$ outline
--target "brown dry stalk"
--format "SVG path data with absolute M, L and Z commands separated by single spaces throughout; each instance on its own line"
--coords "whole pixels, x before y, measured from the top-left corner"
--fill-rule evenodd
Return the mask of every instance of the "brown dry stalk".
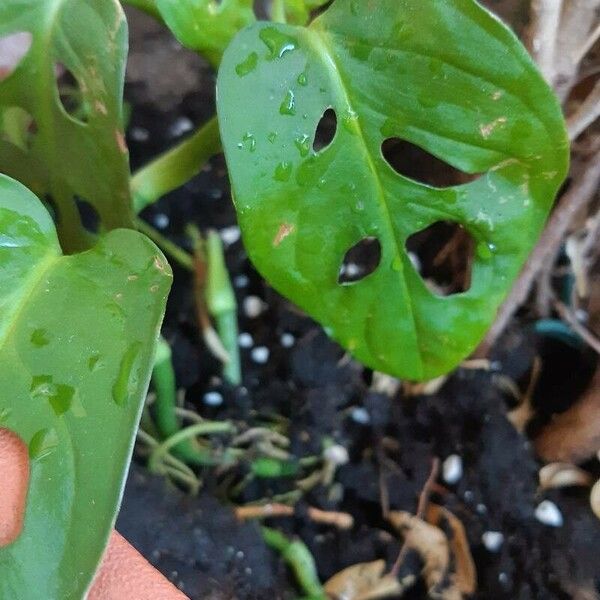
M 554 261 L 565 237 L 579 213 L 596 195 L 600 181 L 600 152 L 596 152 L 583 166 L 582 172 L 559 202 L 550 219 L 547 226 L 510 293 L 507 299 L 501 307 L 495 321 L 484 340 L 473 356 L 477 357 L 485 357 L 505 329 L 513 315 L 527 299 L 536 280 L 550 258 Z
M 555 58 L 563 5 L 563 0 L 532 0 L 531 7 L 531 22 L 529 27 L 528 44 L 531 53 L 548 83 L 553 86 L 556 76 L 556 62 Z
M 432 489 L 438 477 L 440 468 L 440 461 L 438 457 L 434 457 L 432 463 L 432 468 L 428 478 L 425 483 L 423 488 L 420 494 L 416 516 L 417 519 L 422 520 L 425 516 L 427 510 Z M 400 550 L 397 558 L 390 572 L 395 577 L 397 577 L 403 561 L 409 549 L 409 545 L 406 539 Z
M 295 507 L 278 503 L 270 503 L 263 505 L 256 505 L 240 506 L 235 508 L 234 512 L 237 519 L 242 520 L 260 519 L 276 517 L 290 517 L 295 515 Z M 325 525 L 330 525 L 338 528 L 342 530 L 347 530 L 352 528 L 354 524 L 354 520 L 351 514 L 341 512 L 331 511 L 326 511 L 310 506 L 307 510 L 307 515 L 313 522 Z
M 569 138 L 573 141 L 590 126 L 596 119 L 600 117 L 600 79 L 575 113 L 568 118 L 567 123 Z
M 545 462 L 564 462 L 578 464 L 594 456 L 600 447 L 600 383 L 600 367 L 596 372 L 591 384 L 581 398 L 567 411 L 556 416 L 553 421 L 544 428 L 535 440 L 535 447 L 538 454 Z

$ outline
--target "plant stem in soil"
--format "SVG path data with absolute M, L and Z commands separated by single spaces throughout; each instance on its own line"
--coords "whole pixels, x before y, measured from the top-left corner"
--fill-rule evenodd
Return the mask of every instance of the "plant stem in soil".
M 182 142 L 164 153 L 136 172 L 131 178 L 131 188 L 135 212 L 139 214 L 147 206 L 154 203 L 168 193 L 180 187 L 197 175 L 209 159 L 221 151 L 221 143 L 217 118 L 213 117 L 201 128 Z

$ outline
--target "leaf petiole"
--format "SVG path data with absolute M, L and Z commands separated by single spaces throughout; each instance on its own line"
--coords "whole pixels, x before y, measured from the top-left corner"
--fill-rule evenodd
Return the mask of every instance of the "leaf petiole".
M 136 172 L 131 179 L 131 189 L 136 215 L 149 205 L 154 203 L 168 193 L 180 187 L 199 173 L 204 164 L 213 156 L 221 152 L 221 143 L 217 118 L 213 117 L 202 127 L 182 142 L 164 153 Z

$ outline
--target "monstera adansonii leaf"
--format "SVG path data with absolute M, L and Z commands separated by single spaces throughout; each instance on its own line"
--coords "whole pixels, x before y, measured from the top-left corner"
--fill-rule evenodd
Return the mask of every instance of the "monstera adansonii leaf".
M 332 336 L 368 366 L 404 378 L 419 380 L 435 377 L 454 368 L 479 343 L 539 235 L 568 167 L 568 144 L 560 107 L 517 38 L 500 22 L 473 0 L 338 0 L 307 28 L 258 22 L 240 33 L 224 55 L 218 78 L 218 109 L 221 131 L 239 219 L 249 256 L 268 281 L 325 326 Z M 461 224 L 476 242 L 470 287 L 466 292 L 446 297 L 431 292 L 410 260 L 405 241 L 414 234 L 439 221 Z M 470 176 L 463 185 L 435 188 L 399 174 L 385 159 L 381 145 L 394 137 L 417 146 Z M 382 253 L 377 268 L 365 278 L 348 285 L 337 282 L 347 251 L 365 239 L 377 239 Z M 329 146 L 317 151 L 312 146 L 322 116 L 329 107 L 335 111 L 338 127 Z
M 92 206 L 105 230 L 131 226 L 133 215 L 129 186 L 129 160 L 123 132 L 122 100 L 127 49 L 127 24 L 118 0 L 8 0 L 0 2 L 0 39 L 19 39 L 25 46 L 24 56 L 4 78 L 0 77 L 0 120 L 4 126 L 0 136 L 0 171 L 18 180 L 51 205 L 57 213 L 58 228 L 63 248 L 72 251 L 84 249 L 93 243 L 93 236 L 86 235 L 78 206 Z M 19 125 L 23 130 L 15 136 L 14 129 Z M 7 135 L 7 126 L 13 129 L 13 135 Z
M 104 549 L 117 512 L 132 451 L 136 429 L 149 380 L 156 343 L 171 279 L 170 269 L 160 251 L 148 239 L 134 231 L 117 229 L 101 237 L 93 249 L 71 256 L 62 255 L 52 218 L 37 197 L 17 182 L 0 175 L 0 427 L 11 429 L 29 446 L 30 476 L 23 531 L 14 543 L 0 549 L 0 598 L 9 600 L 79 600 L 84 597 Z

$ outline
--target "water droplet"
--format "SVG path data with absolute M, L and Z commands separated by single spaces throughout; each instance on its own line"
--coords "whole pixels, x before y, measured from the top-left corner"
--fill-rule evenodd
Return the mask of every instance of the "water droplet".
M 299 151 L 303 158 L 309 155 L 311 145 L 310 140 L 310 135 L 305 134 L 298 136 L 295 140 L 295 144 Z
M 354 42 L 348 46 L 352 57 L 364 62 L 368 61 L 372 53 L 373 49 L 371 45 L 360 42 Z
M 43 347 L 49 344 L 50 342 L 47 330 L 39 328 L 32 332 L 30 340 L 33 345 L 37 347 Z
M 88 368 L 91 372 L 95 372 L 96 370 L 100 368 L 101 364 L 100 359 L 101 359 L 101 355 L 97 353 L 96 353 L 89 357 L 88 362 Z
M 35 375 L 32 379 L 30 390 L 31 397 L 36 400 L 47 400 L 58 417 L 70 409 L 75 395 L 75 390 L 72 386 L 54 383 L 52 375 Z
M 139 376 L 138 369 L 134 368 L 142 343 L 136 342 L 128 347 L 121 360 L 117 377 L 113 386 L 112 393 L 114 402 L 120 406 L 124 406 L 127 402 L 129 398 L 136 390 L 139 380 Z
M 5 423 L 7 422 L 12 412 L 13 411 L 9 408 L 5 407 L 1 409 L 0 410 L 0 424 Z
M 270 132 L 268 135 L 268 140 L 270 143 L 274 143 L 278 135 L 277 132 Z
M 49 455 L 59 445 L 59 439 L 56 430 L 52 428 L 47 428 L 38 431 L 33 436 L 29 444 L 29 455 L 32 460 L 39 460 Z
M 308 80 L 307 75 L 304 71 L 303 73 L 300 73 L 297 79 L 298 84 L 302 86 L 307 86 L 308 84 Z
M 484 260 L 490 260 L 496 251 L 496 247 L 493 243 L 482 242 L 477 245 L 476 253 L 478 257 Z
M 246 133 L 245 133 L 242 139 L 242 146 L 244 147 L 251 152 L 254 152 L 256 149 L 256 140 L 253 134 L 249 132 L 248 132 Z
M 284 115 L 288 115 L 292 116 L 296 114 L 295 100 L 295 96 L 292 90 L 288 90 L 283 101 L 282 102 L 279 109 L 280 114 Z
M 394 35 L 398 41 L 405 41 L 409 39 L 412 35 L 412 29 L 409 24 L 404 21 L 398 21 L 394 27 Z
M 348 109 L 346 113 L 345 113 L 343 117 L 342 122 L 345 128 L 351 133 L 355 133 L 357 123 L 359 118 L 357 113 L 353 109 Z
M 276 181 L 285 182 L 289 181 L 292 171 L 292 165 L 289 161 L 284 161 L 279 163 L 276 168 L 273 177 Z
M 256 52 L 252 52 L 247 58 L 236 66 L 235 69 L 238 76 L 243 77 L 247 75 L 256 69 L 258 62 L 258 55 Z
M 288 35 L 281 32 L 275 27 L 266 27 L 260 31 L 259 36 L 261 40 L 267 47 L 269 50 L 268 60 L 273 60 L 277 58 L 282 58 L 287 53 L 296 49 L 297 45 L 297 40 L 291 36 Z
M 365 209 L 364 202 L 359 200 L 359 201 L 356 202 L 353 207 L 353 210 L 358 213 L 362 213 L 364 210 Z

